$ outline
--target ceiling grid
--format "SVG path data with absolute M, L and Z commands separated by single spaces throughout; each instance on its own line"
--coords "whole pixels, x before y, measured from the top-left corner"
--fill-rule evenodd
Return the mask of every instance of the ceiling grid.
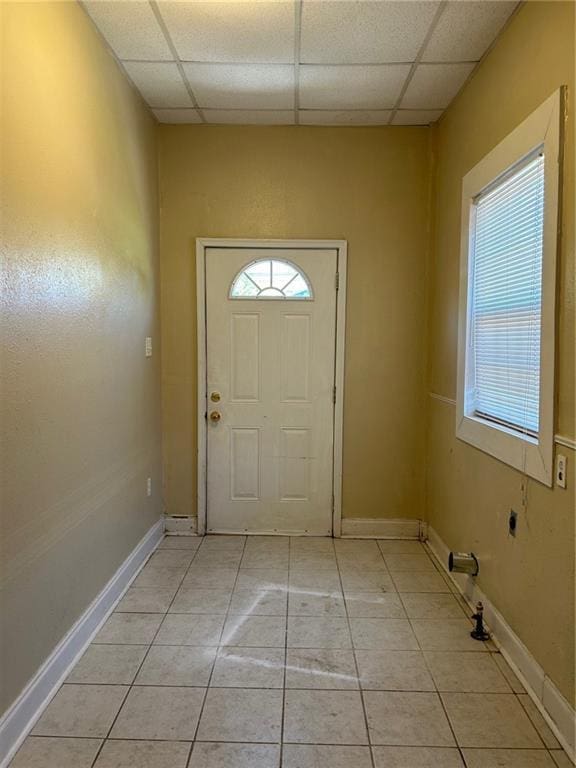
M 517 7 L 517 0 L 130 0 L 83 0 L 82 4 L 129 77 L 160 122 L 334 125 L 425 125 L 437 120 L 465 83 Z
M 445 10 L 447 4 L 447 0 L 443 0 L 439 5 L 435 15 L 431 22 L 427 33 L 414 62 L 412 64 L 409 72 L 389 119 L 389 124 L 393 124 L 396 115 L 401 106 L 404 96 L 413 77 L 417 67 L 422 58 L 434 31 L 441 17 Z

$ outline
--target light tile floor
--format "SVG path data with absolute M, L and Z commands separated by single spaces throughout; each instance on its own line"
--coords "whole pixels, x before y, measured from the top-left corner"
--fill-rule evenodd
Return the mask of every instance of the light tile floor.
M 166 537 L 55 696 L 11 764 L 11 768 L 374 768 L 562 768 L 571 764 L 515 676 L 492 645 L 471 640 L 469 611 L 419 542 L 299 538 L 214 536 L 203 538 Z

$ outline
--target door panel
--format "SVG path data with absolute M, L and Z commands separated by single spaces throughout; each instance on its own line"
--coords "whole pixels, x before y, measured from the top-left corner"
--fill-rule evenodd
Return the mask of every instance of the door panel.
M 333 429 L 334 420 L 333 389 L 334 384 L 337 252 L 333 249 L 207 248 L 206 255 L 207 392 L 207 530 L 213 532 L 273 532 L 330 535 L 332 531 Z M 252 264 L 242 285 L 244 290 L 258 295 L 254 298 L 230 298 L 231 284 L 244 267 Z M 277 297 L 288 279 L 292 280 L 284 293 L 292 298 L 258 298 L 260 290 Z M 252 263 L 261 259 L 275 260 L 268 277 L 266 264 Z M 313 299 L 293 298 L 307 294 L 306 277 L 312 290 Z M 302 272 L 305 277 L 295 276 L 290 264 Z

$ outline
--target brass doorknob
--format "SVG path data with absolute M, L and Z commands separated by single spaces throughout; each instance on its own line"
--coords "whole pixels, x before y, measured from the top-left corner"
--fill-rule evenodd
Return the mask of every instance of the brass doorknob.
M 216 423 L 220 421 L 221 417 L 221 416 L 220 412 L 216 411 L 212 411 L 209 417 L 212 422 Z

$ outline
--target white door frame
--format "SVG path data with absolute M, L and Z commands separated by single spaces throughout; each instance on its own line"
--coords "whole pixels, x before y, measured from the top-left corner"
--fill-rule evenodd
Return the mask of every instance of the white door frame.
M 333 438 L 333 537 L 341 537 L 342 501 L 343 415 L 344 395 L 345 326 L 347 271 L 347 240 L 297 240 L 196 238 L 197 354 L 198 376 L 197 416 L 198 428 L 197 432 L 198 444 L 197 466 L 198 474 L 197 506 L 198 512 L 198 535 L 204 535 L 206 531 L 207 515 L 207 362 L 206 311 L 206 252 L 208 248 L 230 249 L 251 248 L 308 249 L 312 250 L 325 249 L 336 250 L 337 254 L 336 344 L 334 377 L 335 395 Z

